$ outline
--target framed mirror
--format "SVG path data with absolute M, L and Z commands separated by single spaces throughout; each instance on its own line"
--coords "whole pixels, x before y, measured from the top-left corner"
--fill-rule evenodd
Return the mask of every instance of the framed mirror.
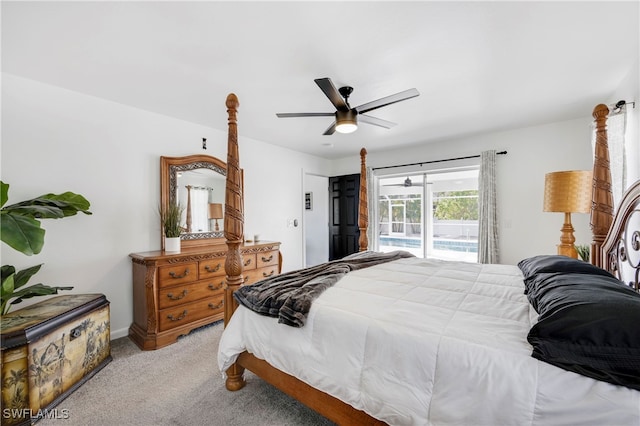
M 181 246 L 185 248 L 224 243 L 224 211 L 227 164 L 216 157 L 205 155 L 192 155 L 181 157 L 161 157 L 161 206 L 165 207 L 171 203 L 179 203 L 184 209 L 182 218 L 183 230 L 181 237 Z M 161 229 L 162 250 L 165 250 L 163 234 Z

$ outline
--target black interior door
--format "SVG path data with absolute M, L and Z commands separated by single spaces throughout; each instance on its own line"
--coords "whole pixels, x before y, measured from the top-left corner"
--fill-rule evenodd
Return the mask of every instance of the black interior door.
M 347 255 L 357 252 L 359 249 L 358 239 L 359 239 L 358 216 L 359 194 L 360 174 L 329 177 L 330 204 L 329 219 L 329 260 L 333 260 L 342 258 Z

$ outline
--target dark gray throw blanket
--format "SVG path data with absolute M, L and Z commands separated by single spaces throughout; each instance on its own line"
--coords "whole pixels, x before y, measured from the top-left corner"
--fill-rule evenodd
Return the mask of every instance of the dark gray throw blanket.
M 278 318 L 278 322 L 295 327 L 300 327 L 304 325 L 313 300 L 343 277 L 348 272 L 403 258 L 416 257 L 411 253 L 404 251 L 397 251 L 385 253 L 366 251 L 353 254 L 340 259 L 303 269 L 293 271 L 265 279 L 251 285 L 240 287 L 234 294 L 235 299 L 244 306 L 260 314 Z

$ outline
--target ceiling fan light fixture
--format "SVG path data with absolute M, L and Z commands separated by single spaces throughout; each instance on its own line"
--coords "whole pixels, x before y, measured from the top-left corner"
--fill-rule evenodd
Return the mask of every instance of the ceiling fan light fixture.
M 336 126 L 336 131 L 340 133 L 346 134 L 351 133 L 357 130 L 357 124 L 351 123 L 341 123 Z
M 335 129 L 337 132 L 345 134 L 354 132 L 358 128 L 357 123 L 357 112 L 354 110 L 349 110 L 347 111 L 336 111 L 336 127 Z

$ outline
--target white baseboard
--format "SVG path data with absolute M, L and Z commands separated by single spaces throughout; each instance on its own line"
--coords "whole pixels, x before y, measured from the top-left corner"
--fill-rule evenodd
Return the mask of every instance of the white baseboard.
M 110 333 L 110 339 L 113 340 L 124 337 L 128 336 L 128 328 L 124 328 L 124 329 L 115 330 L 111 330 Z

